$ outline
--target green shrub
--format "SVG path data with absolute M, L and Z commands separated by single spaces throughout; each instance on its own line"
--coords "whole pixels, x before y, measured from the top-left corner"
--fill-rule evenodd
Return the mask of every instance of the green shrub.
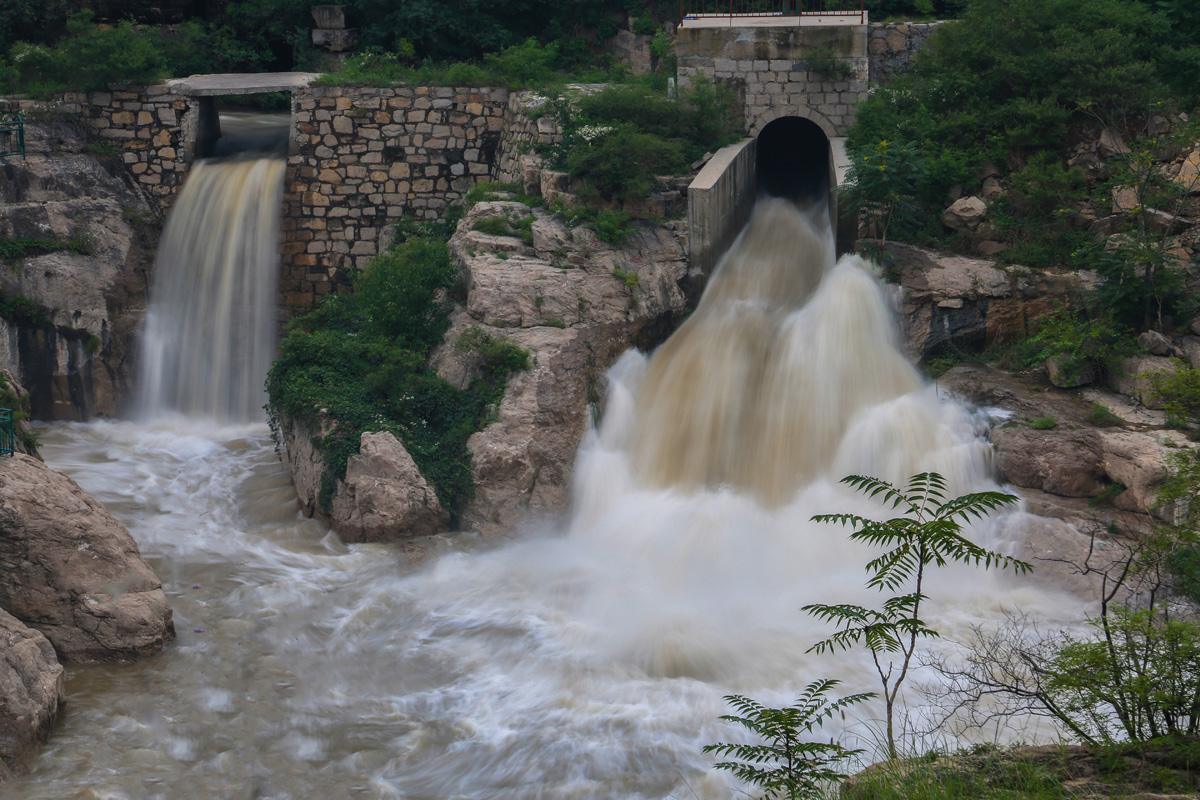
M 639 16 L 633 20 L 632 27 L 632 32 L 639 35 L 653 35 L 657 32 L 658 28 L 652 17 L 647 16 Z
M 1057 420 L 1053 417 L 1049 416 L 1045 416 L 1033 420 L 1029 422 L 1029 427 L 1035 430 L 1049 430 L 1057 427 Z
M 558 46 L 555 41 L 542 46 L 535 38 L 529 38 L 523 42 L 484 56 L 484 62 L 490 71 L 505 81 L 510 88 L 533 87 L 542 86 L 557 79 L 555 69 L 558 58 Z
M 471 495 L 470 455 L 465 441 L 486 422 L 489 407 L 502 398 L 506 374 L 520 359 L 498 345 L 494 350 L 503 356 L 485 376 L 463 391 L 442 380 L 427 365 L 428 352 L 440 341 L 448 325 L 448 313 L 438 296 L 459 279 L 444 239 L 429 235 L 432 226 L 405 221 L 398 225 L 394 244 L 353 279 L 353 294 L 328 297 L 317 309 L 292 321 L 267 378 L 271 427 L 278 438 L 281 415 L 307 427 L 326 464 L 319 501 L 327 509 L 350 458 L 357 453 L 363 431 L 388 431 L 398 436 L 444 505 L 456 514 Z
M 555 205 L 552 212 L 561 216 L 571 225 L 584 225 L 593 231 L 597 239 L 618 247 L 624 245 L 632 236 L 636 228 L 628 213 L 620 210 L 597 210 L 582 206 L 566 206 L 559 201 Z
M 1027 340 L 1027 365 L 1035 366 L 1054 356 L 1063 357 L 1062 369 L 1070 377 L 1077 377 L 1081 371 L 1089 367 L 1101 370 L 1110 370 L 1122 359 L 1131 354 L 1135 348 L 1135 340 L 1131 332 L 1114 321 L 1110 315 L 1094 316 L 1062 306 L 1053 313 L 1043 318 L 1036 333 Z
M 478 353 L 481 357 L 481 367 L 490 374 L 494 375 L 525 370 L 529 367 L 530 351 L 491 335 L 478 326 L 469 326 L 460 335 L 454 345 L 456 349 Z
M 17 42 L 10 51 L 10 60 L 16 71 L 16 84 L 7 89 L 23 91 L 35 97 L 47 97 L 67 90 L 88 91 L 102 88 L 112 83 L 153 83 L 165 74 L 165 61 L 151 34 L 126 21 L 107 29 L 94 25 L 91 11 L 81 11 L 70 16 L 66 25 L 67 35 L 52 46 Z
M 878 252 L 880 261 L 890 231 L 910 231 L 916 226 L 918 207 L 915 194 L 926 173 L 926 163 L 923 154 L 915 143 L 899 144 L 885 139 L 849 151 L 851 165 L 847 175 L 846 201 L 863 215 L 862 220 L 880 241 Z
M 805 57 L 805 62 L 809 71 L 826 81 L 837 81 L 847 79 L 853 72 L 852 67 L 845 60 L 841 58 L 829 47 L 818 47 L 812 49 Z
M 680 144 L 651 134 L 641 133 L 632 125 L 621 125 L 615 128 L 599 131 L 584 144 L 574 147 L 567 158 L 567 168 L 573 176 L 583 179 L 585 185 L 602 197 L 624 200 L 648 196 L 657 186 L 656 176 L 673 174 L 686 169 L 687 162 Z
M 753 744 L 719 743 L 705 746 L 702 751 L 737 760 L 717 762 L 713 767 L 734 773 L 738 778 L 763 790 L 763 798 L 819 798 L 828 784 L 842 780 L 845 776 L 833 766 L 863 751 L 849 749 L 832 741 L 828 743 L 810 741 L 816 730 L 835 714 L 844 715 L 846 708 L 869 699 L 872 694 L 856 694 L 830 701 L 825 695 L 838 685 L 838 681 L 825 679 L 809 683 L 795 704 L 787 707 L 772 708 L 740 695 L 729 695 L 724 698 L 738 713 L 719 718 L 740 725 L 762 742 Z
M 80 233 L 65 241 L 28 237 L 11 238 L 0 236 L 0 260 L 11 264 L 14 270 L 17 268 L 16 261 L 26 257 L 61 251 L 84 254 L 92 253 L 95 245 L 93 235 Z
M 1187 425 L 1193 426 L 1200 423 L 1200 372 L 1181 360 L 1176 359 L 1175 369 L 1149 372 L 1146 376 L 1151 392 L 1168 416 L 1176 419 Z
M 1089 423 L 1097 427 L 1112 427 L 1119 426 L 1124 423 L 1121 419 L 1106 408 L 1097 404 L 1093 404 L 1090 411 L 1088 418 Z

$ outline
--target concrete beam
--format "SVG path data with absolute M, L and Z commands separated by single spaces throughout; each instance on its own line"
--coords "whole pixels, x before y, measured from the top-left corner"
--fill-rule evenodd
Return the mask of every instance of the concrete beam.
M 283 73 L 197 75 L 165 81 L 165 85 L 171 93 L 196 97 L 206 97 L 245 94 L 255 94 L 293 90 L 306 87 L 321 74 L 319 73 L 297 72 L 281 72 Z

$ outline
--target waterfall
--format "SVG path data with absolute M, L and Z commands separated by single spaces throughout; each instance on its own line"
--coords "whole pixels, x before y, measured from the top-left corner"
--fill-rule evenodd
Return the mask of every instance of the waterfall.
M 264 380 L 274 354 L 284 161 L 279 159 L 242 159 L 196 162 L 170 214 L 155 261 L 148 312 L 142 335 L 139 406 L 144 415 L 178 412 L 226 421 L 246 421 L 261 418 L 265 401 Z
M 799 489 L 820 477 L 840 478 L 851 468 L 902 484 L 912 473 L 933 469 L 959 476 L 958 484 L 976 484 L 989 476 L 986 448 L 975 446 L 965 460 L 957 452 L 964 442 L 953 436 L 936 404 L 918 403 L 902 414 L 897 402 L 920 395 L 925 383 L 898 347 L 894 322 L 881 287 L 867 262 L 851 255 L 835 265 L 833 239 L 824 205 L 806 212 L 787 199 L 761 200 L 750 223 L 719 266 L 696 311 L 653 357 L 637 394 L 637 408 L 630 441 L 635 472 L 643 484 L 660 488 L 732 487 L 749 493 L 773 508 L 791 501 Z M 888 408 L 887 420 L 870 421 L 881 408 Z

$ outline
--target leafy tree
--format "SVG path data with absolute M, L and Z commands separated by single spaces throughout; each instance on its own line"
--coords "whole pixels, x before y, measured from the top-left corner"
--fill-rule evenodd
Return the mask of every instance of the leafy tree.
M 917 188 L 925 178 L 925 159 L 916 143 L 898 144 L 884 140 L 849 151 L 851 165 L 847 175 L 846 200 L 862 214 L 879 239 L 879 252 L 881 259 L 889 231 L 893 228 L 910 231 L 917 220 L 918 207 L 915 195 Z
M 1035 621 L 1016 613 L 997 631 L 976 630 L 975 643 L 964 649 L 962 665 L 935 664 L 949 679 L 947 694 L 952 712 L 966 712 L 969 725 L 1004 714 L 1032 714 L 1055 719 L 1080 740 L 1092 744 L 1110 744 L 1125 740 L 1140 742 L 1167 736 L 1194 736 L 1200 733 L 1200 629 L 1196 601 L 1176 592 L 1179 555 L 1194 555 L 1198 542 L 1195 530 L 1183 525 L 1100 545 L 1095 538 L 1082 563 L 1069 563 L 1078 573 L 1098 578 L 1100 613 L 1089 621 L 1090 634 L 1039 631 Z M 1198 487 L 1194 462 L 1186 475 L 1177 470 L 1177 488 L 1185 487 L 1189 494 L 1185 506 L 1193 503 Z M 1194 565 L 1187 577 L 1195 581 Z M 1195 519 L 1187 512 L 1182 519 Z
M 909 673 L 919 639 L 939 636 L 920 616 L 929 569 L 953 562 L 1000 568 L 1012 567 L 1020 573 L 1032 569 L 1029 564 L 981 547 L 962 535 L 962 526 L 1018 499 L 1013 495 L 997 492 L 978 492 L 945 500 L 946 479 L 936 473 L 915 474 L 902 490 L 874 477 L 848 476 L 841 481 L 895 509 L 902 509 L 900 516 L 881 521 L 853 514 L 831 514 L 814 516 L 813 520 L 853 527 L 850 539 L 886 548 L 886 552 L 866 565 L 868 588 L 889 592 L 911 589 L 886 599 L 881 608 L 874 609 L 854 604 L 808 604 L 803 609 L 818 619 L 836 624 L 839 632 L 809 649 L 818 653 L 864 645 L 869 649 L 883 690 L 887 742 L 890 758 L 898 757 L 893 718 L 901 689 Z
M 1095 269 L 1103 279 L 1093 292 L 1097 302 L 1122 322 L 1131 326 L 1163 329 L 1166 315 L 1183 317 L 1195 308 L 1186 288 L 1188 273 L 1197 265 L 1197 259 L 1182 259 L 1172 251 L 1175 231 L 1172 214 L 1184 211 L 1190 191 L 1200 190 L 1200 185 L 1185 187 L 1167 179 L 1159 168 L 1158 155 L 1164 148 L 1175 146 L 1190 147 L 1200 135 L 1200 125 L 1177 126 L 1170 133 L 1142 136 L 1131 143 L 1129 153 L 1114 158 L 1112 184 L 1133 198 L 1133 207 L 1125 210 L 1129 229 L 1118 235 L 1079 250 L 1075 260 L 1077 268 Z
M 742 726 L 763 740 L 761 744 L 718 743 L 705 746 L 703 752 L 736 759 L 717 763 L 715 768 L 733 772 L 738 778 L 764 790 L 764 798 L 786 797 L 790 800 L 820 797 L 824 784 L 845 777 L 833 765 L 861 752 L 849 749 L 832 741 L 828 743 L 804 741 L 836 713 L 844 713 L 845 708 L 873 697 L 870 693 L 852 695 L 831 701 L 825 696 L 839 681 L 826 679 L 809 683 L 795 704 L 782 708 L 772 708 L 740 695 L 729 695 L 724 698 L 738 713 L 719 718 Z

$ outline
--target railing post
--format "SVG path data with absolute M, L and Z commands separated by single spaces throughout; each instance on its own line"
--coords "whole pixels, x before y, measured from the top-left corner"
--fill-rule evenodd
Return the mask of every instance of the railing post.
M 6 456 L 13 457 L 15 450 L 15 434 L 13 424 L 13 413 L 11 409 L 4 408 L 0 408 L 0 456 Z

